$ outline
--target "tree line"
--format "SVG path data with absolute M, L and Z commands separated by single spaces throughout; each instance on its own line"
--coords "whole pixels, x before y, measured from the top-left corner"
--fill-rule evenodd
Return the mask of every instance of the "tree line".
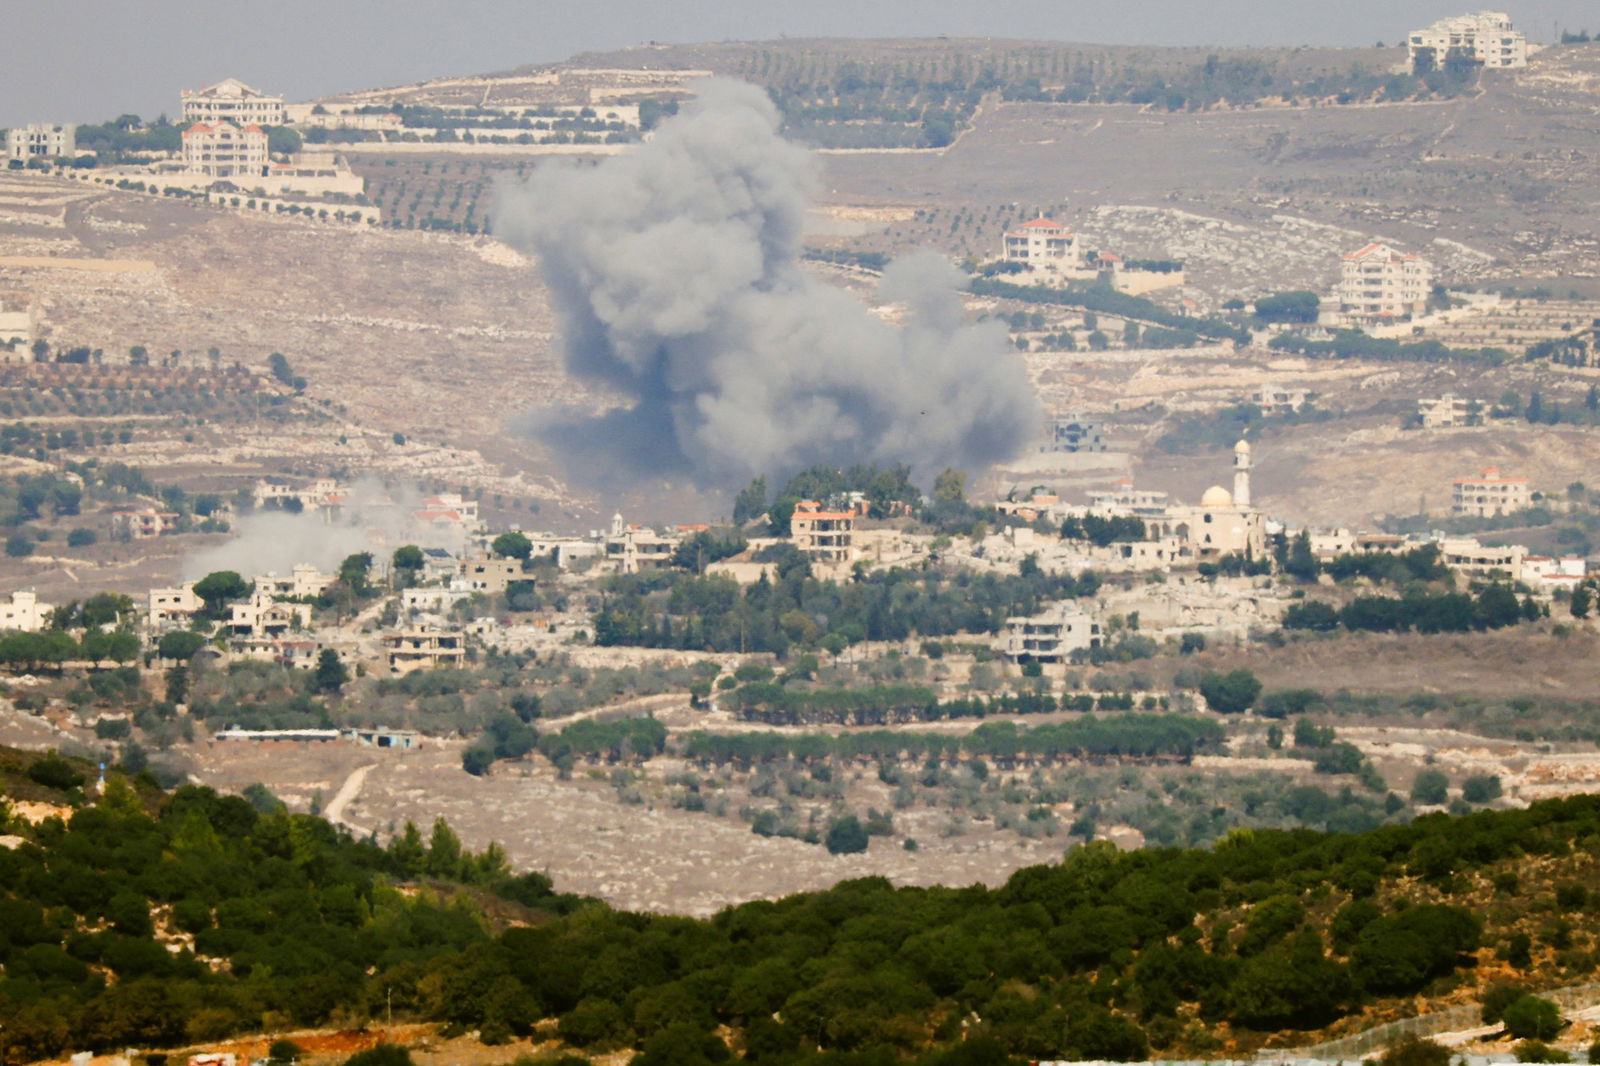
M 1008 616 L 1033 614 L 1052 601 L 1095 595 L 1101 580 L 1090 570 L 1076 576 L 1044 574 L 1036 565 L 1019 574 L 892 570 L 863 574 L 860 580 L 843 583 L 813 578 L 806 560 L 795 552 L 774 566 L 777 575 L 742 587 L 731 578 L 660 572 L 610 578 L 602 586 L 602 603 L 594 615 L 595 643 L 602 646 L 636 646 L 787 655 L 791 648 L 841 647 L 864 640 L 904 640 L 914 634 L 929 637 L 998 632 Z
M 746 733 L 736 734 L 691 733 L 681 742 L 682 757 L 705 766 L 732 764 L 743 768 L 775 761 L 817 762 L 832 759 L 896 762 L 942 759 L 984 758 L 1008 768 L 1023 763 L 1050 763 L 1068 759 L 1093 759 L 1113 757 L 1186 759 L 1221 744 L 1224 730 L 1214 722 L 1191 716 L 1168 714 L 1118 714 L 1022 728 L 1010 721 L 986 723 L 967 734 L 921 733 L 902 730 L 870 730 L 837 734 Z
M 740 719 L 784 726 L 823 724 L 865 726 L 1008 715 L 1044 714 L 1059 711 L 1130 710 L 1134 699 L 1127 693 L 1065 694 L 1059 698 L 1047 691 L 1025 691 L 985 697 L 969 697 L 940 701 L 930 687 L 912 685 L 880 685 L 858 689 L 791 689 L 778 682 L 750 682 L 724 695 L 727 707 Z

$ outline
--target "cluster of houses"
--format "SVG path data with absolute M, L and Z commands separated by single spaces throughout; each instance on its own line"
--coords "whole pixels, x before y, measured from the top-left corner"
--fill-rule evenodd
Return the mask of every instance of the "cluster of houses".
M 1402 252 L 1377 241 L 1342 256 L 1339 277 L 1332 299 L 1317 319 L 1324 326 L 1370 325 L 1410 319 L 1425 312 L 1436 279 L 1431 262 L 1414 253 Z M 1000 260 L 1019 272 L 1028 284 L 1063 286 L 1071 282 L 1107 277 L 1118 290 L 1135 294 L 1184 285 L 1184 271 L 1175 265 L 1163 271 L 1130 266 L 1115 254 L 1099 253 L 1091 259 L 1084 249 L 1082 237 L 1058 221 L 1041 216 L 1004 233 Z
M 954 543 L 907 531 L 899 523 L 870 520 L 868 501 L 859 493 L 797 503 L 790 518 L 788 538 L 752 537 L 742 553 L 707 565 L 704 572 L 748 583 L 776 577 L 771 547 L 786 543 L 808 557 L 818 575 L 847 580 L 858 567 L 917 565 L 938 555 L 975 568 L 1005 572 L 1029 558 L 1049 572 L 1147 573 L 1152 580 L 1104 590 L 1091 606 L 1075 600 L 1051 605 L 1036 615 L 1010 618 L 992 643 L 1008 660 L 1058 663 L 1105 644 L 1113 612 L 1140 617 L 1147 635 L 1236 634 L 1274 625 L 1291 600 L 1289 592 L 1266 576 L 1218 582 L 1204 564 L 1266 557 L 1276 537 L 1299 535 L 1268 516 L 1252 494 L 1253 445 L 1240 440 L 1233 451 L 1231 488 L 1213 483 L 1190 504 L 1123 479 L 1074 505 L 1046 492 L 998 502 L 995 507 L 1027 522 Z M 391 625 L 363 640 L 316 610 L 337 578 L 310 564 L 256 575 L 246 594 L 231 602 L 210 635 L 230 655 L 313 670 L 324 650 L 397 673 L 466 663 L 472 643 L 514 649 L 581 638 L 591 621 L 581 615 L 513 623 L 472 615 L 475 601 L 514 594 L 519 583 L 533 581 L 522 559 L 495 555 L 472 502 L 442 494 L 424 501 L 417 514 L 442 515 L 469 530 L 463 550 L 424 548 L 414 582 L 392 593 Z M 1342 529 L 1306 531 L 1312 553 L 1323 562 L 1348 553 L 1405 551 L 1427 544 L 1437 545 L 1443 563 L 1466 579 L 1510 580 L 1547 599 L 1569 593 L 1589 577 L 1585 558 L 1537 556 L 1521 545 L 1490 546 L 1468 536 L 1373 534 Z M 607 527 L 577 537 L 525 533 L 535 556 L 564 570 L 576 568 L 592 575 L 641 572 L 673 565 L 679 546 L 706 525 L 656 529 L 628 523 L 618 514 Z M 1528 479 L 1489 470 L 1453 481 L 1452 513 L 1473 518 L 1515 514 L 1533 502 Z M 165 633 L 191 628 L 205 605 L 192 585 L 148 589 L 139 621 L 153 647 Z M 327 510 L 345 505 L 351 491 L 330 479 L 305 482 L 264 481 L 255 488 L 258 502 Z M 0 606 L 0 631 L 47 628 L 53 607 L 20 590 Z M 1086 529 L 1099 521 L 1138 519 L 1136 539 L 1119 536 L 1106 543 L 1045 532 L 1075 519 Z

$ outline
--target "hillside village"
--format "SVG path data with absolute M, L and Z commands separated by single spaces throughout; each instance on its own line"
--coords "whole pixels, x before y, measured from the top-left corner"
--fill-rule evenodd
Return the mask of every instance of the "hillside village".
M 837 883 L 990 886 L 1063 855 L 1249 846 L 1265 830 L 1391 831 L 1443 814 L 1508 813 L 1600 789 L 1600 485 L 1593 478 L 1600 404 L 1600 244 L 1575 224 L 1595 187 L 1587 154 L 1485 147 L 1471 114 L 1588 115 L 1600 72 L 1588 38 L 1541 47 L 1496 11 L 1445 19 L 1355 59 L 1214 57 L 1189 72 L 1167 57 L 989 42 L 899 42 L 872 63 L 828 42 L 677 46 L 295 102 L 231 78 L 179 95 L 180 119 L 10 129 L 0 195 L 0 745 L 70 755 L 101 767 L 47 802 L 0 799 L 0 847 L 13 852 L 80 802 L 200 784 L 242 796 L 260 816 L 315 814 L 355 840 L 405 850 L 426 825 L 514 870 L 544 869 L 564 893 L 657 914 L 698 915 Z M 552 410 L 612 410 L 618 397 L 559 365 L 556 303 L 530 256 L 495 238 L 493 185 L 558 160 L 634 152 L 713 75 L 763 80 L 791 133 L 818 149 L 831 195 L 806 215 L 803 269 L 898 324 L 907 311 L 875 288 L 895 255 L 925 246 L 960 264 L 962 311 L 1019 357 L 1041 409 L 1018 417 L 1027 448 L 988 470 L 861 465 L 765 471 L 747 485 L 603 486 L 558 463 L 538 428 Z M 1269 176 L 1231 189 L 1224 169 L 1161 193 L 1132 152 L 1052 200 L 1050 153 L 1182 121 L 1236 125 L 1212 139 Z M 1591 1036 L 1595 942 L 1567 925 L 1533 946 L 1543 977 L 1572 985 L 1568 1048 Z M 1515 202 L 1482 226 L 1424 186 L 1446 167 L 1477 167 Z M 1479 985 L 1529 967 L 1529 944 L 1439 994 L 1474 1019 Z M 1416 171 L 1386 173 L 1347 127 L 1368 115 L 1401 148 Z M 1222 1048 L 1197 1017 L 1153 1033 L 1196 1057 Z M 1500 1034 L 1460 1026 L 1459 1046 L 1505 1057 Z M 1015 168 L 984 157 L 1000 141 L 1034 156 Z M 1320 1061 L 1372 1049 L 1334 1043 L 1303 1051 Z M 1374 1025 L 1417 1007 L 1388 1004 L 1359 1018 Z M 1408 180 L 1418 211 L 1380 194 Z M 1330 122 L 1326 143 L 1313 143 L 1299 123 Z M 1560 867 L 1592 874 L 1581 846 Z
M 1192 283 L 1215 264 L 1176 255 L 1127 254 L 1107 216 L 1072 210 L 1083 231 L 1046 210 L 1011 211 L 985 255 L 968 256 L 975 313 L 1002 319 L 1030 363 L 1049 412 L 1034 453 L 967 485 L 959 471 L 927 498 L 913 489 L 888 502 L 835 471 L 816 498 L 765 498 L 726 517 L 689 510 L 659 529 L 612 519 L 589 533 L 537 531 L 501 502 L 533 486 L 464 465 L 453 493 L 437 475 L 460 451 L 420 450 L 396 431 L 392 446 L 276 352 L 258 369 L 212 348 L 208 357 L 74 346 L 62 292 L 7 291 L 0 306 L 0 327 L 23 404 L 52 374 L 73 386 L 62 413 L 108 386 L 134 389 L 157 370 L 199 383 L 216 425 L 260 426 L 264 399 L 277 421 L 370 441 L 357 466 L 304 452 L 288 476 L 259 460 L 285 444 L 268 436 L 229 457 L 256 481 L 207 479 L 203 492 L 160 488 L 109 458 L 149 427 L 65 428 L 37 437 L 19 420 L 9 449 L 61 498 L 51 522 L 20 526 L 7 551 L 27 559 L 51 531 L 112 559 L 182 542 L 171 562 L 223 557 L 232 565 L 105 594 L 119 609 L 89 626 L 78 603 L 19 587 L 4 612 L 8 628 L 51 641 L 14 640 L 7 660 L 17 669 L 92 670 L 138 661 L 156 678 L 200 655 L 220 670 L 251 662 L 319 675 L 334 693 L 346 679 L 465 669 L 501 656 L 562 658 L 592 647 L 654 647 L 705 659 L 726 679 L 751 651 L 670 635 L 676 610 L 654 601 L 622 631 L 607 604 L 627 582 L 674 574 L 744 591 L 786 580 L 800 564 L 813 581 L 845 585 L 926 573 L 1017 580 L 1096 574 L 1093 595 L 1028 596 L 1029 611 L 989 610 L 981 624 L 899 636 L 810 622 L 755 650 L 785 659 L 796 644 L 862 664 L 921 654 L 930 637 L 979 660 L 933 687 L 942 699 L 970 692 L 972 667 L 996 664 L 1000 691 L 1044 690 L 1069 703 L 1086 682 L 1081 668 L 1173 649 L 1238 646 L 1338 630 L 1473 632 L 1515 625 L 1587 631 L 1595 584 L 1587 558 L 1590 503 L 1582 481 L 1536 482 L 1527 472 L 1465 462 L 1432 485 L 1416 511 L 1298 507 L 1250 485 L 1260 459 L 1275 463 L 1276 429 L 1338 417 L 1350 394 L 1294 371 L 1332 356 L 1542 370 L 1532 396 L 1415 392 L 1391 418 L 1404 434 L 1427 435 L 1595 418 L 1592 329 L 1600 304 L 1486 287 L 1445 243 L 1442 265 L 1391 240 L 1346 238 L 1325 254 L 1322 292 L 1282 284 L 1236 299 Z M 127 124 L 117 129 L 28 126 L 8 137 L 17 218 L 46 224 L 87 195 L 171 199 L 294 221 L 397 225 L 348 161 L 366 150 L 617 150 L 644 135 L 709 71 L 563 68 L 478 82 L 446 82 L 296 105 L 231 78 L 181 96 L 182 128 Z M 1273 360 L 1249 385 L 1173 393 L 1162 446 L 1194 433 L 1153 487 L 1138 476 L 1142 408 L 1130 386 L 1163 358 L 1227 361 L 1243 353 Z M 1448 53 L 1519 70 L 1534 52 L 1501 15 L 1413 33 L 1407 60 L 1420 79 Z M 1452 600 L 1425 620 L 1357 609 L 1404 566 Z M 1053 385 L 1063 354 L 1111 375 L 1060 394 Z M 1138 699 L 1208 709 L 1192 678 L 1165 691 L 1152 684 Z M 205 421 L 182 418 L 183 439 L 144 445 L 158 464 L 174 461 Z M 818 249 L 846 284 L 870 255 Z M 212 736 L 265 739 L 250 723 L 211 721 Z M 104 459 L 61 463 L 80 443 L 112 449 Z M 1433 593 L 1400 581 L 1394 603 L 1420 604 Z M 1114 375 L 1133 352 L 1152 360 L 1131 379 Z M 328 735 L 319 711 L 289 733 Z M 288 523 L 267 536 L 249 534 L 258 519 Z M 421 740 L 414 723 L 393 723 L 409 747 Z M 4 268 L 26 284 L 32 269 L 20 260 Z M 93 706 L 75 725 L 99 727 Z M 457 232 L 476 232 L 472 209 Z

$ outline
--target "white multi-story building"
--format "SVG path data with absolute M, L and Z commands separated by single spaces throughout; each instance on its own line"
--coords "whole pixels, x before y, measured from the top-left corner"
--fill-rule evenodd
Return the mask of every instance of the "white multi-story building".
M 1488 68 L 1510 68 L 1526 66 L 1529 47 L 1525 35 L 1515 30 L 1509 15 L 1501 12 L 1484 11 L 1478 13 L 1444 18 L 1423 29 L 1413 31 L 1408 38 L 1408 52 L 1413 72 L 1420 73 L 1443 66 L 1450 53 L 1454 51 Z
M 1470 537 L 1446 538 L 1439 542 L 1440 557 L 1446 566 L 1470 579 L 1522 581 L 1522 565 L 1528 554 L 1528 549 L 1521 545 L 1487 546 Z
M 829 511 L 819 501 L 805 500 L 796 504 L 790 523 L 791 538 L 796 548 L 814 560 L 829 564 L 849 564 L 854 558 L 854 533 L 855 513 L 848 511 Z
M 1424 311 L 1433 283 L 1431 264 L 1417 255 L 1398 252 L 1381 243 L 1373 243 L 1343 257 L 1341 280 L 1337 294 L 1341 313 L 1356 318 L 1375 319 L 1403 317 Z
M 305 629 L 310 623 L 311 609 L 307 604 L 278 601 L 270 593 L 257 590 L 247 600 L 230 604 L 229 630 L 236 637 L 280 637 L 292 630 Z
M 996 640 L 996 650 L 1012 661 L 1030 660 L 1045 663 L 1059 663 L 1067 661 L 1073 651 L 1095 648 L 1101 644 L 1101 627 L 1080 605 L 1072 601 L 1062 601 L 1048 607 L 1036 616 L 1007 618 L 1003 631 Z
M 1078 236 L 1061 224 L 1042 215 L 1004 234 L 1002 252 L 1004 261 L 1021 263 L 1031 270 L 1078 270 L 1084 268 L 1083 253 Z
M 1448 428 L 1481 424 L 1481 404 L 1472 398 L 1458 396 L 1452 393 L 1447 393 L 1437 398 L 1418 398 L 1418 413 L 1424 428 Z
M 200 122 L 204 123 L 225 122 L 238 125 L 280 126 L 285 122 L 284 102 L 282 96 L 269 96 L 235 79 L 229 78 L 203 89 L 182 91 L 183 120 L 189 123 Z
M 260 178 L 266 174 L 269 162 L 268 137 L 261 127 L 253 124 L 240 127 L 226 121 L 213 122 L 196 122 L 182 133 L 184 163 L 190 173 L 216 179 L 235 179 Z
M 29 293 L 14 291 L 0 291 L 0 345 L 10 345 L 20 353 L 18 358 L 25 359 L 29 357 L 27 350 L 39 333 L 39 310 L 37 300 Z M 4 360 L 4 354 L 0 354 L 0 360 Z
M 1131 515 L 1143 517 L 1159 517 L 1165 514 L 1169 504 L 1168 494 L 1160 491 L 1135 489 L 1131 479 L 1123 478 L 1117 481 L 1116 487 L 1110 490 L 1093 490 L 1088 492 L 1089 512 L 1104 517 L 1123 515 Z
M 30 124 L 7 130 L 6 136 L 6 156 L 8 160 L 23 163 L 33 159 L 44 160 L 73 155 L 76 151 L 75 140 L 75 125 Z
M 1497 468 L 1487 468 L 1476 478 L 1456 478 L 1452 484 L 1452 515 L 1460 517 L 1491 517 L 1510 514 L 1528 508 L 1532 502 L 1528 478 L 1503 478 Z
M 0 631 L 37 631 L 44 628 L 50 614 L 54 609 L 52 605 L 38 601 L 36 594 L 33 590 L 21 590 L 11 593 L 9 604 L 0 604 Z
M 322 594 L 337 581 L 334 575 L 320 573 L 316 566 L 309 564 L 299 564 L 293 567 L 290 575 L 282 576 L 270 571 L 266 574 L 257 576 L 254 581 L 255 591 L 273 598 L 286 599 L 316 598 Z
M 147 591 L 147 624 L 153 632 L 164 632 L 170 629 L 188 627 L 203 604 L 190 585 L 166 588 L 152 588 Z

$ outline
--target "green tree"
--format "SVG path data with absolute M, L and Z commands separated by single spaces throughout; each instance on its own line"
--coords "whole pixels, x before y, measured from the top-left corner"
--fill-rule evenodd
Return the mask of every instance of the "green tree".
M 190 630 L 175 630 L 162 635 L 157 644 L 157 653 L 161 658 L 186 662 L 207 643 L 203 635 Z
M 741 527 L 758 518 L 767 511 L 768 499 L 768 488 L 765 476 L 759 476 L 753 480 L 749 486 L 739 492 L 734 501 L 732 512 L 732 520 L 735 525 Z
M 1546 1040 L 1553 1039 L 1558 1034 L 1565 1024 L 1558 1006 L 1552 1001 L 1531 995 L 1527 995 L 1519 998 L 1504 1010 L 1501 1020 L 1510 1035 L 1519 1039 Z
M 371 595 L 372 591 L 369 581 L 373 558 L 371 552 L 361 552 L 349 555 L 341 563 L 338 569 L 338 579 L 354 595 L 361 598 Z
M 298 132 L 292 128 L 281 126 L 275 126 L 266 128 L 269 152 L 278 155 L 290 155 L 300 152 L 302 145 L 302 138 Z
M 273 352 L 269 357 L 269 368 L 272 375 L 277 381 L 284 385 L 291 385 L 294 375 L 290 364 L 286 357 L 280 352 Z
M 843 854 L 866 852 L 870 842 L 869 834 L 856 816 L 849 814 L 836 819 L 830 824 L 825 840 L 826 849 L 832 854 Z
M 1449 779 L 1443 772 L 1431 769 L 1424 769 L 1417 774 L 1412 785 L 1411 794 L 1412 802 L 1432 806 L 1444 805 L 1448 800 Z
M 1261 692 L 1261 683 L 1251 670 L 1238 668 L 1225 673 L 1209 671 L 1202 675 L 1199 684 L 1199 690 L 1213 710 L 1226 714 L 1239 713 L 1249 709 Z
M 425 566 L 425 560 L 421 549 L 415 545 L 404 545 L 394 551 L 391 561 L 391 571 L 399 587 L 409 587 L 415 584 L 418 576 Z
M 1304 290 L 1293 290 L 1258 299 L 1255 303 L 1255 317 L 1262 322 L 1289 323 L 1313 323 L 1317 321 L 1320 299 L 1316 293 Z
M 280 1066 L 291 1066 L 299 1061 L 303 1053 L 299 1045 L 292 1040 L 285 1038 L 281 1038 L 272 1042 L 268 1051 L 268 1057 L 269 1061 Z
M 519 531 L 512 530 L 497 536 L 491 544 L 491 550 L 497 555 L 503 558 L 513 558 L 525 561 L 531 557 L 533 546 L 529 538 Z
M 1295 537 L 1290 544 L 1287 558 L 1283 566 L 1284 572 L 1302 582 L 1314 581 L 1318 575 L 1320 567 L 1312 551 L 1308 531 L 1302 530 Z
M 424 869 L 431 876 L 449 878 L 458 876 L 462 866 L 462 847 L 459 838 L 442 816 L 435 820 L 431 831 Z
M 200 615 L 214 621 L 225 619 L 229 616 L 228 602 L 246 597 L 250 590 L 250 585 L 235 571 L 217 571 L 209 574 L 194 584 L 193 591 L 203 604 Z
M 1462 796 L 1466 802 L 1474 804 L 1486 804 L 1502 796 L 1502 786 L 1499 777 L 1495 775 L 1473 775 L 1463 781 Z
M 1580 620 L 1588 617 L 1593 607 L 1593 594 L 1588 583 L 1582 582 L 1575 587 L 1571 595 L 1569 609 L 1572 617 Z
M 320 651 L 313 677 L 316 690 L 325 693 L 338 692 L 349 680 L 349 671 L 332 648 L 325 648 Z
M 935 478 L 932 495 L 935 503 L 949 505 L 960 505 L 966 503 L 966 473 L 952 468 L 947 468 Z

